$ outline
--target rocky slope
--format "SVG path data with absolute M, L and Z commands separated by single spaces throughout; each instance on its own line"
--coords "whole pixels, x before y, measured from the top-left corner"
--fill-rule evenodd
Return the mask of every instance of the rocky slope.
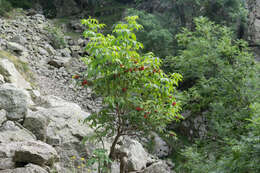
M 80 61 L 78 54 L 81 54 L 85 42 L 82 38 L 75 40 L 69 37 L 66 37 L 67 46 L 60 49 L 55 49 L 52 44 L 52 40 L 49 28 L 53 28 L 52 24 L 43 15 L 37 14 L 30 17 L 20 13 L 13 18 L 9 19 L 0 18 L 0 173 L 29 173 L 33 172 L 42 173 L 58 172 L 59 173 L 80 172 L 84 171 L 95 172 L 92 168 L 82 168 L 77 169 L 85 159 L 89 158 L 94 149 L 101 146 L 90 142 L 83 144 L 81 142 L 84 137 L 93 134 L 93 130 L 86 125 L 78 122 L 89 115 L 92 111 L 96 111 L 101 105 L 101 100 L 93 95 L 90 89 L 83 88 L 76 86 L 74 82 L 71 78 L 73 74 L 84 72 L 85 68 Z M 127 172 L 152 173 L 165 173 L 170 172 L 170 168 L 166 163 L 147 153 L 143 147 L 138 141 L 131 139 L 124 139 L 118 147 L 118 152 L 126 156 L 125 160 L 127 167 Z M 157 150 L 153 153 L 161 157 L 169 155 L 169 149 L 163 141 L 157 136 L 156 141 Z M 113 173 L 119 172 L 118 162 L 113 162 Z M 110 145 L 109 140 L 104 142 L 107 149 Z M 35 80 L 31 80 L 30 70 L 33 74 Z M 29 64 L 29 71 L 25 64 Z

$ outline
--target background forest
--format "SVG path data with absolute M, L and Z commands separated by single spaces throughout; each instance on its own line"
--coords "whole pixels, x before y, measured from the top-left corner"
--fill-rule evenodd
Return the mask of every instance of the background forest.
M 173 122 L 167 128 L 174 131 L 178 138 L 164 138 L 172 148 L 172 154 L 162 159 L 171 159 L 175 165 L 174 171 L 181 173 L 256 173 L 260 172 L 260 140 L 259 63 L 255 58 L 252 48 L 260 46 L 249 39 L 251 33 L 248 29 L 249 15 L 249 8 L 245 0 L 75 0 L 76 6 L 75 10 L 66 11 L 72 0 L 68 1 L 62 0 L 0 0 L 0 15 L 8 17 L 12 8 L 20 8 L 29 9 L 40 3 L 43 13 L 50 18 L 64 22 L 72 18 L 82 19 L 91 16 L 98 19 L 109 26 L 102 32 L 110 33 L 115 23 L 119 23 L 125 16 L 139 15 L 138 23 L 143 25 L 144 29 L 136 32 L 137 40 L 144 44 L 143 52 L 151 51 L 162 60 L 162 69 L 166 74 L 179 73 L 184 77 L 180 83 L 176 97 L 182 109 L 181 113 L 184 119 L 177 123 Z M 147 145 L 148 150 L 152 148 L 153 144 L 152 140 Z

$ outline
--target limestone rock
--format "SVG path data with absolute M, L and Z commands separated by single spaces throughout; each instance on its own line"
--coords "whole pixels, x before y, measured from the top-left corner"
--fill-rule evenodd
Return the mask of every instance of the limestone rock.
M 27 41 L 26 37 L 24 37 L 20 35 L 18 35 L 14 36 L 11 40 L 13 42 L 23 45 L 26 43 L 27 43 Z
M 16 69 L 13 63 L 11 62 L 7 59 L 0 59 L 0 68 L 3 74 L 8 80 L 11 83 L 15 86 L 19 88 L 26 89 L 31 89 L 31 87 L 30 83 L 27 82 L 23 77 Z
M 5 83 L 4 77 L 0 74 L 0 85 Z
M 27 114 L 27 105 L 28 97 L 24 91 L 20 89 L 16 88 L 12 85 L 8 84 L 2 84 L 4 85 L 0 85 L 0 109 L 5 109 L 7 112 L 7 119 L 12 120 L 23 120 L 23 119 Z
M 3 109 L 1 110 L 0 111 L 0 127 L 4 121 L 5 122 L 7 119 L 6 114 L 7 114 L 5 110 Z
M 46 170 L 37 165 L 31 164 L 27 164 L 26 166 L 22 168 L 8 169 L 0 171 L 0 173 L 49 173 Z
M 69 62 L 71 58 L 67 57 L 62 57 L 56 56 L 54 57 L 46 63 L 48 63 L 48 64 L 57 68 L 59 68 L 63 67 Z
M 13 162 L 12 158 L 0 158 L 0 173 L 1 171 L 2 170 L 15 168 L 15 162 Z
M 118 149 L 119 151 L 120 152 L 125 154 L 126 155 L 127 163 L 127 171 L 138 171 L 144 169 L 149 160 L 150 160 L 148 154 L 144 149 L 142 145 L 137 141 L 130 139 L 126 139 L 126 140 L 122 146 Z
M 16 53 L 19 55 L 22 55 L 23 52 L 27 51 L 26 48 L 19 44 L 14 42 L 8 42 L 7 44 L 7 48 Z
M 162 161 L 157 161 L 159 162 L 154 163 L 139 173 L 173 173 L 167 165 L 167 164 Z
M 53 164 L 57 159 L 58 161 L 58 155 L 55 149 L 51 146 L 47 144 L 40 141 L 24 141 L 26 142 L 22 142 L 18 143 L 19 148 L 18 146 L 15 150 L 15 151 L 13 159 L 15 162 L 22 163 L 33 163 L 39 165 L 53 165 Z
M 40 133 L 42 137 L 45 132 L 46 134 L 46 142 L 51 145 L 55 147 L 62 159 L 61 161 L 67 165 L 71 162 L 70 157 L 75 156 L 85 157 L 91 153 L 97 146 L 90 143 L 86 143 L 86 145 L 81 144 L 81 141 L 84 137 L 93 133 L 93 130 L 86 125 L 81 124 L 79 121 L 89 116 L 89 113 L 83 112 L 77 104 L 73 103 L 67 102 L 57 97 L 53 96 L 46 96 L 41 99 L 43 103 L 39 103 L 39 107 L 35 108 L 34 112 L 28 114 L 29 119 L 25 118 L 25 127 L 32 130 L 38 138 Z M 44 120 L 38 120 L 37 117 L 38 117 Z M 47 127 L 47 129 L 44 128 Z
M 45 116 L 36 112 L 29 111 L 29 112 L 24 121 L 23 126 L 27 129 L 31 131 L 36 136 L 38 140 L 45 141 L 46 139 L 47 125 L 48 127 L 49 122 L 48 118 Z
M 18 125 L 11 121 L 6 121 L 0 128 L 0 143 L 5 143 L 15 141 L 19 141 L 34 140 L 37 138 L 31 133 L 27 130 Z
M 49 55 L 48 51 L 40 47 L 39 46 L 38 51 L 41 55 L 49 56 Z
M 160 137 L 155 133 L 152 133 L 152 139 L 154 142 L 154 147 L 153 145 L 154 151 L 153 149 L 153 154 L 160 158 L 165 157 L 169 155 L 171 151 L 170 148 L 166 142 Z

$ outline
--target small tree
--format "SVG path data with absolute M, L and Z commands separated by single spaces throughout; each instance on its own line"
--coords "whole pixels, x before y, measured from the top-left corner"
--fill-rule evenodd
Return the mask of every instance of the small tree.
M 99 136 L 113 138 L 109 156 L 113 161 L 116 158 L 115 147 L 121 136 L 130 136 L 141 135 L 151 131 L 164 131 L 167 124 L 174 120 L 178 121 L 181 117 L 178 113 L 180 106 L 173 95 L 175 91 L 175 87 L 181 79 L 181 75 L 176 73 L 167 76 L 160 68 L 161 61 L 158 57 L 154 57 L 153 53 L 149 53 L 142 55 L 138 52 L 143 46 L 141 43 L 136 41 L 136 37 L 133 31 L 141 29 L 143 27 L 136 23 L 137 16 L 126 17 L 127 23 L 121 23 L 116 25 L 113 31 L 113 35 L 104 35 L 98 32 L 106 26 L 91 18 L 82 20 L 82 24 L 86 25 L 89 29 L 84 32 L 84 36 L 89 39 L 86 49 L 90 56 L 83 59 L 88 68 L 86 75 L 83 78 L 82 85 L 92 87 L 94 92 L 103 98 L 103 108 L 98 112 L 94 113 L 85 119 Z M 175 135 L 173 132 L 165 134 L 168 135 Z

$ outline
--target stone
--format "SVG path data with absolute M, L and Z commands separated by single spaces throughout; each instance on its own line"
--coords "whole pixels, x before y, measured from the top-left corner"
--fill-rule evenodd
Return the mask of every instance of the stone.
M 77 104 L 68 102 L 55 96 L 42 96 L 42 103 L 38 103 L 38 107 L 35 108 L 34 112 L 28 114 L 29 122 L 25 119 L 26 128 L 29 124 L 29 129 L 35 129 L 31 131 L 37 136 L 37 133 L 44 134 L 46 130 L 46 143 L 47 143 L 55 147 L 55 148 L 61 157 L 64 165 L 69 165 L 71 156 L 74 156 L 86 157 L 98 146 L 88 142 L 84 146 L 81 142 L 84 137 L 93 134 L 93 130 L 89 127 L 79 122 L 85 119 L 90 114 L 86 112 L 83 112 Z M 37 116 L 45 120 L 37 120 Z M 36 121 L 38 123 L 32 123 Z M 47 126 L 47 129 L 44 128 Z
M 4 77 L 0 74 L 0 85 L 5 83 Z
M 48 117 L 45 116 L 36 112 L 29 111 L 29 112 L 24 121 L 23 126 L 27 129 L 31 131 L 36 136 L 37 140 L 45 141 L 46 139 L 47 125 L 48 127 L 49 121 Z
M 14 154 L 13 160 L 16 162 L 21 163 L 33 163 L 39 165 L 48 165 L 52 166 L 59 158 L 57 153 L 55 149 L 51 146 L 47 144 L 40 141 L 27 141 L 23 142 L 19 142 Z
M 144 149 L 142 145 L 137 141 L 130 139 L 125 139 L 124 143 L 121 147 L 117 149 L 119 153 L 120 153 L 126 156 L 126 168 L 128 172 L 135 171 L 139 171 L 147 167 L 146 166 L 146 165 L 150 159 L 148 154 Z
M 13 162 L 12 158 L 0 158 L 0 173 L 1 171 L 2 170 L 15 168 L 15 162 Z
M 27 164 L 26 166 L 21 168 L 9 169 L 0 171 L 0 173 L 48 173 L 48 171 L 47 171 L 41 167 L 37 165 L 31 164 Z
M 36 140 L 36 138 L 31 132 L 24 128 L 20 125 L 19 125 L 12 121 L 6 121 L 0 128 L 0 143 L 6 143 L 16 141 L 23 141 L 32 140 Z
M 170 169 L 165 162 L 161 161 L 157 161 L 159 162 L 154 163 L 139 173 L 175 173 L 175 172 L 170 170 Z
M 1 109 L 0 112 L 0 127 L 6 120 L 7 122 L 7 117 L 6 116 L 7 112 L 3 109 Z
M 54 67 L 58 68 L 65 67 L 65 65 L 72 59 L 68 57 L 62 57 L 56 56 L 52 58 L 52 59 L 47 62 L 47 64 L 48 64 Z
M 65 48 L 60 50 L 59 51 L 63 57 L 71 57 L 71 52 L 69 48 Z
M 46 43 L 45 46 L 44 46 L 46 51 L 51 55 L 55 55 L 56 53 L 55 49 L 49 44 Z
M 19 44 L 24 45 L 27 43 L 27 39 L 24 37 L 20 35 L 18 35 L 14 36 L 11 40 L 11 41 Z
M 153 150 L 152 154 L 153 154 L 160 158 L 167 157 L 170 153 L 171 152 L 170 148 L 166 142 L 160 137 L 155 133 L 152 133 L 152 139 L 154 143 Z
M 13 85 L 9 84 L 2 84 L 4 85 L 0 85 L 0 109 L 5 109 L 7 112 L 7 119 L 12 120 L 23 120 L 24 118 L 27 114 L 27 107 L 28 97 L 24 91 L 20 89 L 14 87 Z
M 7 42 L 7 48 L 16 53 L 19 55 L 22 55 L 23 52 L 27 51 L 26 48 L 19 44 L 14 42 Z
M 26 81 L 22 75 L 17 71 L 13 63 L 11 62 L 7 59 L 0 59 L 0 74 L 1 72 L 3 76 L 9 80 L 7 81 L 11 83 L 18 88 L 27 89 L 31 89 L 31 87 L 30 83 Z
M 38 51 L 41 55 L 49 56 L 49 55 L 48 51 L 44 49 L 41 47 L 40 48 L 39 46 Z

